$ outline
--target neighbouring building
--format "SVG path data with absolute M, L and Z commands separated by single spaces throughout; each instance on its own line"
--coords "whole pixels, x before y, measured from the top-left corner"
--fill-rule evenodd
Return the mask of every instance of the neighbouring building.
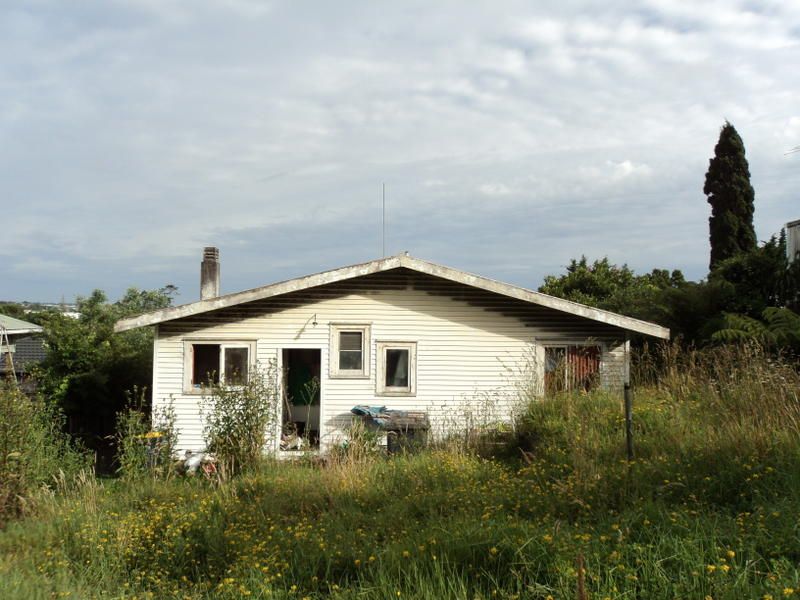
M 41 334 L 43 330 L 41 326 L 5 315 L 0 314 L 0 378 L 12 377 L 21 382 L 25 382 L 33 367 L 44 359 L 45 351 Z
M 790 263 L 798 259 L 798 254 L 800 254 L 800 220 L 796 220 L 786 224 L 785 228 L 786 236 L 786 248 L 787 258 Z

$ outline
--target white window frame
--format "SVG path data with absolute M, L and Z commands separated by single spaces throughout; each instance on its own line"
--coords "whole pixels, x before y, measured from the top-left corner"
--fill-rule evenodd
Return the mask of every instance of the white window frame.
M 565 358 L 568 353 L 569 347 L 595 347 L 599 348 L 599 365 L 598 374 L 602 382 L 603 371 L 605 367 L 605 358 L 607 354 L 607 342 L 591 339 L 568 341 L 548 341 L 541 343 L 542 352 L 541 369 L 541 381 L 543 387 L 546 374 L 546 348 L 563 348 L 565 352 Z M 569 373 L 565 369 L 564 378 L 565 389 L 569 389 Z
M 416 396 L 417 372 L 417 342 L 401 341 L 378 341 L 376 344 L 376 395 L 383 396 L 396 396 L 411 397 Z M 386 351 L 391 349 L 406 350 L 409 352 L 408 379 L 408 386 L 402 387 L 387 386 L 385 381 L 386 373 Z
M 331 378 L 367 379 L 370 377 L 371 349 L 370 335 L 371 329 L 371 324 L 359 323 L 330 323 L 330 332 L 329 373 Z M 339 366 L 339 342 L 340 338 L 339 334 L 345 332 L 358 332 L 362 334 L 362 369 L 341 369 Z
M 233 348 L 244 348 L 247 350 L 248 380 L 255 366 L 255 349 L 256 343 L 252 340 L 226 340 L 204 339 L 188 339 L 184 341 L 184 373 L 183 382 L 184 393 L 189 394 L 202 394 L 208 387 L 203 385 L 197 387 L 192 383 L 193 375 L 193 346 L 198 345 L 215 345 L 219 346 L 219 365 L 218 369 L 220 385 L 225 385 L 224 377 L 225 371 L 225 350 Z

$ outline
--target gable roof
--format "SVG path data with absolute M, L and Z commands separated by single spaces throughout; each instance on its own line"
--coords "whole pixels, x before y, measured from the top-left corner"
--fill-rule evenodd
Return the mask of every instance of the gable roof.
M 656 324 L 602 310 L 534 291 L 401 254 L 276 283 L 244 291 L 207 299 L 192 303 L 158 310 L 118 321 L 115 325 L 115 331 L 119 332 L 188 317 L 248 302 L 259 300 L 377 273 L 403 268 L 440 278 L 560 311 L 635 332 L 664 339 L 669 339 L 669 330 Z
M 15 335 L 35 333 L 39 333 L 44 330 L 41 326 L 12 317 L 6 315 L 0 314 L 0 329 L 5 329 L 8 335 Z

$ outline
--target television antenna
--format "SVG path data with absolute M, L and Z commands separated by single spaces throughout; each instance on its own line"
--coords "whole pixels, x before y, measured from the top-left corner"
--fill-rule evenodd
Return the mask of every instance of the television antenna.
M 386 193 L 386 184 L 382 182 L 382 192 L 381 196 L 382 202 L 382 209 L 381 222 L 382 232 L 381 236 L 382 250 L 382 257 L 386 257 Z

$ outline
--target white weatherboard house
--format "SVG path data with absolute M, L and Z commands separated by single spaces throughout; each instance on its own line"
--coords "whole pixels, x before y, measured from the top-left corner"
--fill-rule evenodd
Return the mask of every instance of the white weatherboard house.
M 380 259 L 219 297 L 219 256 L 217 248 L 206 248 L 201 268 L 201 300 L 118 321 L 116 331 L 155 325 L 153 388 L 154 412 L 172 402 L 176 415 L 180 450 L 204 448 L 201 402 L 203 386 L 211 378 L 233 385 L 255 369 L 274 364 L 283 399 L 281 419 L 325 447 L 342 440 L 355 405 L 384 406 L 390 409 L 427 412 L 433 432 L 445 430 L 467 412 L 489 409 L 500 418 L 507 417 L 522 385 L 563 379 L 562 385 L 587 385 L 591 382 L 609 388 L 622 387 L 628 368 L 628 337 L 631 332 L 667 339 L 670 331 L 654 324 L 608 312 L 403 255 Z M 312 379 L 319 387 L 307 385 Z

